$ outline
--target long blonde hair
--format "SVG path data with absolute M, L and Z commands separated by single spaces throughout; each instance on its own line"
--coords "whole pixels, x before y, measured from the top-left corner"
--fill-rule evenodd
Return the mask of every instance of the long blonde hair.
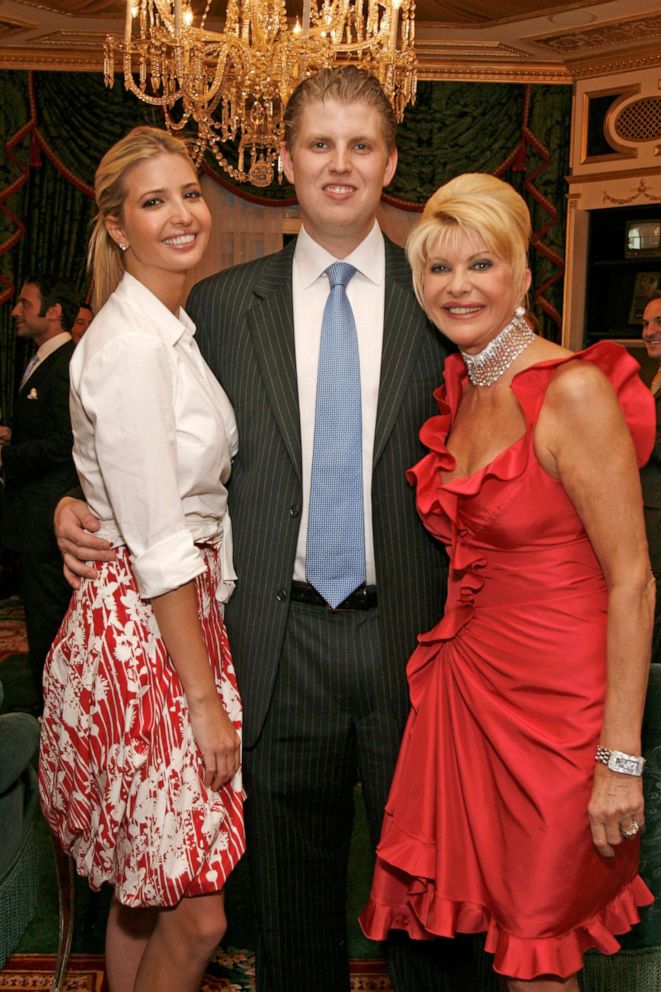
M 88 268 L 93 274 L 93 305 L 95 312 L 99 310 L 120 282 L 125 270 L 123 254 L 106 229 L 106 219 L 111 218 L 121 219 L 126 192 L 123 179 L 128 169 L 159 154 L 177 154 L 191 161 L 185 143 L 164 130 L 146 126 L 138 126 L 110 148 L 102 158 L 95 175 L 95 197 L 98 210 L 93 222 L 93 227 L 88 249 Z
M 406 245 L 406 252 L 412 272 L 414 288 L 419 302 L 424 309 L 423 285 L 426 263 L 439 240 L 452 239 L 466 233 L 479 236 L 489 249 L 511 266 L 515 291 L 522 287 L 528 265 L 527 252 L 531 234 L 531 222 L 528 208 L 522 197 L 507 183 L 489 174 L 479 173 L 465 173 L 454 178 L 438 189 L 426 203 L 419 225 L 411 232 Z

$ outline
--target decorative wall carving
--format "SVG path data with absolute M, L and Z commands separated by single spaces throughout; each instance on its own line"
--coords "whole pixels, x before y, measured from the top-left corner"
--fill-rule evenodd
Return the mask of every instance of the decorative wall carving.
M 551 35 L 533 37 L 525 40 L 550 50 L 567 55 L 595 49 L 642 42 L 647 42 L 653 38 L 661 38 L 661 14 L 615 21 L 594 27 Z
M 640 183 L 633 191 L 632 195 L 628 197 L 620 197 L 614 196 L 604 191 L 602 197 L 604 204 L 610 204 L 619 206 L 633 203 L 641 197 L 652 202 L 657 202 L 661 201 L 661 186 L 656 190 L 652 187 L 648 186 L 644 179 L 641 179 Z

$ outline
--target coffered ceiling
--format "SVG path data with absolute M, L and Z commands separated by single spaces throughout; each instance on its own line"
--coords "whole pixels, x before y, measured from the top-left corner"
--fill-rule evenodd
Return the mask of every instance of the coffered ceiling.
M 555 2 L 551 0 L 417 0 L 416 33 L 421 78 L 566 82 L 576 78 L 661 64 L 661 0 L 584 0 L 580 2 Z M 101 71 L 103 43 L 106 33 L 122 34 L 125 5 L 124 0 L 0 0 L 0 68 L 24 68 Z M 221 29 L 224 0 L 211 0 L 209 26 Z M 288 0 L 287 7 L 293 16 L 301 0 Z M 200 8 L 204 0 L 192 0 L 194 10 Z

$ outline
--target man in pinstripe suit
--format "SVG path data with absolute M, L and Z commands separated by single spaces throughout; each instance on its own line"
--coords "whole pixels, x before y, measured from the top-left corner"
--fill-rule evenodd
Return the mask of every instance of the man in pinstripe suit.
M 241 445 L 230 483 L 235 559 L 239 580 L 226 615 L 244 706 L 244 772 L 248 796 L 246 824 L 258 919 L 257 987 L 260 992 L 345 992 L 349 985 L 345 920 L 346 872 L 352 824 L 354 784 L 360 778 L 372 842 L 376 843 L 408 706 L 405 666 L 419 632 L 432 626 L 443 608 L 446 568 L 444 554 L 419 523 L 405 472 L 422 454 L 417 431 L 435 409 L 432 394 L 440 379 L 445 345 L 415 303 L 404 254 L 382 236 L 375 219 L 382 189 L 397 167 L 393 111 L 375 79 L 350 67 L 324 72 L 299 86 L 287 109 L 284 172 L 295 183 L 303 227 L 294 247 L 206 279 L 192 290 L 187 309 L 197 324 L 200 349 L 235 405 Z M 347 291 L 355 317 L 360 350 L 364 449 L 366 584 L 333 611 L 306 581 L 305 554 L 316 375 L 322 312 L 328 292 L 327 265 L 345 259 L 358 269 Z M 398 992 L 471 988 L 444 966 L 448 946 L 392 940 L 386 950 L 391 976 Z M 59 529 L 66 565 L 80 572 L 76 559 L 93 555 L 59 517 Z

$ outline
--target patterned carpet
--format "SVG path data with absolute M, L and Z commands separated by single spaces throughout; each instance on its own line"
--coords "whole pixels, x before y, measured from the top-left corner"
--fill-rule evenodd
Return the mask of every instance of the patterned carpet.
M 227 951 L 219 951 L 212 961 L 203 980 L 200 992 L 249 992 L 254 989 L 254 956 L 248 952 L 230 949 Z M 53 955 L 14 955 L 0 972 L 0 992 L 22 990 L 26 992 L 48 992 L 55 968 L 55 959 Z M 108 992 L 104 982 L 103 955 L 72 955 L 63 992 Z M 352 965 L 351 992 L 385 992 L 392 989 L 381 961 L 353 961 Z
M 26 653 L 28 649 L 23 616 L 22 604 L 16 595 L 0 600 L 0 662 L 10 655 Z

